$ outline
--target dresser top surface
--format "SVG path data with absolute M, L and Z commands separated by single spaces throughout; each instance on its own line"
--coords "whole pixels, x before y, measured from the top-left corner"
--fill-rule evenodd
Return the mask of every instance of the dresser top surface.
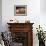
M 33 25 L 35 23 L 6 23 L 9 25 L 20 24 L 18 25 L 23 24 L 21 25 L 25 24 L 29 24 Z

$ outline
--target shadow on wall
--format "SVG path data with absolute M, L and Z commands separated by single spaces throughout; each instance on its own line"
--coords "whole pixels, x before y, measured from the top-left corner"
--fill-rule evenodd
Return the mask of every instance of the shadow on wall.
M 40 9 L 41 13 L 44 13 L 45 15 L 46 11 L 46 0 L 40 0 Z
M 0 15 L 0 33 L 2 30 L 2 17 Z
M 2 0 L 0 0 L 0 31 L 2 31 Z

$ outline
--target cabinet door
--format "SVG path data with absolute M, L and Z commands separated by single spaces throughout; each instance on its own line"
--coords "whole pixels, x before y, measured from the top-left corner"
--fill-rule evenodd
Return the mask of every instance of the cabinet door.
M 19 44 L 20 43 L 22 43 L 23 46 L 28 46 L 28 32 L 12 32 L 12 38 L 13 42 L 15 42 Z

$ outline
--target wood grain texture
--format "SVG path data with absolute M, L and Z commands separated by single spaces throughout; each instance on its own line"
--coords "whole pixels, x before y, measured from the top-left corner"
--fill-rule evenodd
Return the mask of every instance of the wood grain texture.
M 33 29 L 32 25 L 34 24 L 32 23 L 6 23 L 9 25 L 8 29 L 9 27 L 9 31 L 16 33 L 14 32 L 28 32 L 28 46 L 33 46 L 33 30 L 31 29 Z

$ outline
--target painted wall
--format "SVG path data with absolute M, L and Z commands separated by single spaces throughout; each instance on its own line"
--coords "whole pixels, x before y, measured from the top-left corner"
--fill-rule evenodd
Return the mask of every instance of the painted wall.
M 19 22 L 23 22 L 27 19 L 31 20 L 30 21 L 30 22 L 37 23 L 38 25 L 39 21 L 40 17 L 39 19 L 40 13 L 40 0 L 34 0 L 36 1 L 32 0 L 25 0 L 27 1 L 24 0 L 20 1 L 22 0 L 17 1 L 19 0 L 2 0 L 2 18 L 3 26 L 5 26 L 4 28 L 6 30 L 8 28 L 5 28 L 6 26 L 6 23 L 11 19 L 15 19 L 19 20 Z M 27 5 L 27 16 L 14 16 L 14 5 Z M 18 18 L 19 18 L 20 19 L 18 19 Z M 22 20 L 22 18 L 23 18 L 23 19 Z M 37 20 L 38 20 L 38 21 L 37 22 Z
M 45 22 L 46 18 L 46 0 L 40 0 L 40 23 L 43 28 L 44 31 L 46 31 L 46 20 Z
M 2 31 L 2 0 L 0 0 L 0 31 Z
M 33 37 L 34 35 L 33 40 L 33 44 L 34 46 L 38 46 L 38 40 L 36 36 L 36 26 L 37 28 L 40 23 L 41 25 L 44 29 L 45 30 L 46 30 L 45 26 L 46 28 L 46 21 L 45 23 L 46 17 L 45 13 L 44 15 L 43 13 L 42 11 L 41 13 L 42 9 L 40 9 L 44 7 L 44 4 L 43 6 L 41 5 L 45 3 L 42 2 L 43 0 L 42 1 L 38 0 L 18 0 L 20 1 L 16 0 L 2 0 L 2 23 L 3 29 L 1 30 L 6 31 L 8 30 L 8 27 L 7 22 L 12 19 L 16 19 L 20 22 L 25 22 L 25 20 L 30 20 L 31 23 L 34 23 L 33 28 Z M 14 16 L 14 5 L 27 5 L 27 16 Z M 36 39 L 37 39 L 37 40 L 36 41 Z
M 18 0 L 20 1 L 16 0 L 2 0 L 2 19 L 3 31 L 7 31 L 8 29 L 7 22 L 11 19 L 16 19 L 20 21 L 18 22 L 25 22 L 25 20 L 30 20 L 31 23 L 34 23 L 33 28 L 33 37 L 34 35 L 33 40 L 33 44 L 34 46 L 38 46 L 38 40 L 36 36 L 36 26 L 37 28 L 40 23 L 40 0 Z M 14 16 L 14 5 L 27 5 L 27 16 Z M 37 40 L 36 41 L 36 39 L 37 39 Z
M 41 12 L 45 14 L 46 12 L 46 0 L 40 0 L 40 6 Z

